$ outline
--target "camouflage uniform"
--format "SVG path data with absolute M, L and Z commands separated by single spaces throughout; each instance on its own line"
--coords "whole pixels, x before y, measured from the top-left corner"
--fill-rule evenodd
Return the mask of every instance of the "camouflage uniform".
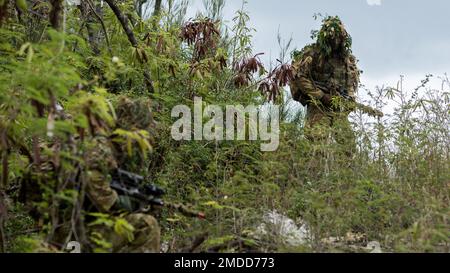
M 112 244 L 112 252 L 150 252 L 157 253 L 160 249 L 160 229 L 157 220 L 152 216 L 141 213 L 128 213 L 120 215 L 134 228 L 132 240 L 120 235 L 115 232 L 113 227 L 108 227 L 104 225 L 93 225 L 88 213 L 99 212 L 110 215 L 113 219 L 123 210 L 122 199 L 110 186 L 111 173 L 118 167 L 117 157 L 121 156 L 119 151 L 114 149 L 111 142 L 107 137 L 97 134 L 96 136 L 83 140 L 83 148 L 87 172 L 86 191 L 87 198 L 83 208 L 87 213 L 86 220 L 88 236 L 95 232 L 102 235 L 102 239 Z M 19 200 L 23 203 L 33 217 L 38 220 L 42 220 L 42 212 L 37 209 L 36 203 L 43 201 L 41 181 L 49 182 L 57 179 L 54 174 L 55 168 L 51 158 L 42 157 L 39 169 L 33 164 L 30 170 L 30 174 L 22 184 Z M 61 222 L 57 228 L 51 243 L 61 248 L 65 242 L 72 228 L 71 219 L 72 207 L 66 206 L 59 210 Z M 121 115 L 118 120 L 119 125 L 125 116 Z M 46 143 L 41 143 L 42 150 L 46 148 Z M 74 187 L 76 185 L 67 185 L 67 188 Z M 147 108 L 147 116 L 151 109 Z
M 86 192 L 92 205 L 99 211 L 105 213 L 115 212 L 116 207 L 120 207 L 120 199 L 117 193 L 110 186 L 110 175 L 111 171 L 117 169 L 118 166 L 112 145 L 106 137 L 98 136 L 90 141 L 87 148 L 87 158 L 88 180 Z M 96 227 L 92 228 L 92 232 L 100 232 L 104 238 L 112 244 L 113 252 L 148 252 L 155 253 L 159 252 L 160 246 L 160 229 L 156 219 L 149 215 L 141 213 L 131 213 L 123 217 L 134 227 L 133 240 L 131 241 L 124 237 L 119 235 L 109 228 L 103 227 Z M 148 107 L 146 115 L 151 114 Z M 122 121 L 120 115 L 118 121 Z
M 117 103 L 116 112 L 119 128 L 130 131 L 139 130 L 147 131 L 150 137 L 149 141 L 153 145 L 153 139 L 157 134 L 156 124 L 153 118 L 151 111 L 150 100 L 146 99 L 140 99 L 132 100 L 126 97 L 121 97 Z M 118 163 L 121 167 L 123 169 L 134 172 L 138 172 L 144 168 L 148 168 L 148 166 L 144 166 L 145 160 L 138 154 L 135 156 L 129 156 L 126 145 L 115 145 L 115 156 Z
M 324 20 L 322 28 L 318 35 L 318 41 L 311 45 L 307 46 L 296 56 L 294 56 L 293 67 L 295 72 L 294 79 L 290 82 L 290 87 L 293 99 L 300 102 L 307 107 L 307 112 L 305 130 L 305 134 L 307 138 L 314 141 L 326 139 L 328 135 L 329 127 L 333 128 L 335 140 L 340 143 L 353 142 L 354 136 L 348 120 L 348 115 L 353 109 L 339 106 L 336 100 L 331 98 L 339 97 L 339 90 L 345 89 L 350 97 L 355 98 L 359 82 L 359 71 L 356 64 L 356 58 L 350 53 L 351 39 L 341 22 L 337 17 L 329 17 Z

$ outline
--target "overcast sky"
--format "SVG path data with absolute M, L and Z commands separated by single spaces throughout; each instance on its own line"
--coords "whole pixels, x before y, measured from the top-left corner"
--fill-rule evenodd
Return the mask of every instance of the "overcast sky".
M 450 71 L 450 19 L 450 0 L 363 0 L 316 0 L 312 1 L 300 0 L 248 0 L 247 9 L 251 18 L 251 24 L 257 31 L 254 35 L 255 52 L 265 52 L 266 63 L 271 55 L 274 60 L 278 55 L 279 51 L 276 37 L 279 30 L 283 38 L 287 39 L 293 37 L 293 47 L 300 48 L 311 42 L 309 31 L 320 28 L 320 21 L 314 20 L 313 15 L 319 13 L 340 16 L 353 38 L 353 52 L 359 60 L 359 66 L 364 72 L 362 80 L 369 87 L 385 84 L 394 85 L 400 75 L 405 75 L 408 86 L 417 86 L 425 75 L 430 73 L 438 76 Z M 242 4 L 242 0 L 228 0 L 224 13 L 225 20 L 230 21 Z M 191 0 L 193 3 L 188 14 L 193 17 L 194 10 L 202 9 L 202 0 Z

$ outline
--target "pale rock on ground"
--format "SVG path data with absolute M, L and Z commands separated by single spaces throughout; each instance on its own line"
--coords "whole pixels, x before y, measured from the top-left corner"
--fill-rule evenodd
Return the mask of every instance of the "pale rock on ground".
M 264 236 L 271 235 L 276 235 L 281 241 L 287 245 L 294 247 L 298 246 L 307 245 L 311 237 L 309 228 L 307 224 L 303 223 L 297 225 L 295 221 L 290 218 L 275 211 L 270 211 L 265 213 L 263 217 L 262 222 L 257 228 L 255 232 L 255 237 L 260 238 Z
M 76 5 L 80 5 L 81 1 L 82 0 L 67 0 L 68 5 L 71 6 Z
M 371 241 L 373 242 L 369 242 L 365 249 L 371 253 L 383 253 L 383 251 L 382 251 L 380 243 L 376 241 Z
M 297 221 L 301 224 L 297 224 L 294 220 L 276 211 L 269 211 L 264 214 L 262 221 L 257 228 L 254 234 L 256 238 L 260 239 L 267 236 L 276 236 L 279 240 L 285 244 L 293 247 L 304 246 L 308 246 L 312 238 L 311 235 L 310 229 L 307 224 L 301 221 Z M 383 253 L 380 242 L 374 241 L 369 242 L 366 247 L 357 246 L 357 243 L 364 241 L 366 237 L 364 234 L 357 234 L 349 232 L 342 238 L 329 237 L 331 238 L 322 239 L 322 242 L 330 245 L 342 243 L 353 248 L 358 252 Z

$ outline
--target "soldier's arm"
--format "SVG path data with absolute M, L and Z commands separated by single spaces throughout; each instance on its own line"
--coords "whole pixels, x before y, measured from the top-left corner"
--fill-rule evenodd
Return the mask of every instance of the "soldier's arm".
M 118 200 L 118 193 L 111 188 L 108 174 L 117 167 L 117 165 L 113 155 L 112 150 L 109 146 L 106 139 L 95 139 L 89 145 L 87 152 L 87 165 L 88 173 L 87 178 L 88 178 L 86 190 L 88 196 L 90 200 L 99 211 L 106 212 L 110 210 Z
M 118 200 L 118 196 L 116 192 L 109 186 L 107 175 L 105 175 L 101 172 L 97 170 L 93 170 L 88 173 L 89 180 L 87 186 L 87 193 L 91 201 L 98 210 L 102 212 L 106 212 L 110 210 Z
M 312 99 L 321 100 L 325 93 L 320 89 L 316 86 L 311 78 L 311 72 L 313 60 L 312 56 L 306 56 L 293 66 L 296 71 L 295 79 L 291 82 L 291 92 L 294 99 L 298 100 L 302 94 L 307 96 Z
M 360 81 L 360 73 L 357 67 L 356 59 L 354 56 L 350 56 L 349 60 L 348 69 L 348 74 L 349 80 L 347 84 L 348 95 L 354 99 L 355 101 L 357 94 L 358 88 Z

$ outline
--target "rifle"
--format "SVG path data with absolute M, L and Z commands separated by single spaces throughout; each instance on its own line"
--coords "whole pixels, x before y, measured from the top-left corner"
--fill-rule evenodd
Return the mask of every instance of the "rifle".
M 362 112 L 374 117 L 383 117 L 384 115 L 382 112 L 369 106 L 356 102 L 355 99 L 348 94 L 348 90 L 344 88 L 340 88 L 338 92 L 340 96 L 341 97 L 348 102 L 355 105 L 356 108 L 361 110 Z
M 112 175 L 111 187 L 121 195 L 126 196 L 138 201 L 140 205 L 150 207 L 154 206 L 172 208 L 189 217 L 195 217 L 201 219 L 205 219 L 204 213 L 192 210 L 183 205 L 170 203 L 162 200 L 162 196 L 166 193 L 163 189 L 153 184 L 143 184 L 145 177 L 119 169 Z M 150 209 L 142 209 L 147 211 Z
M 370 115 L 368 116 L 377 117 L 383 117 L 384 115 L 382 112 L 369 106 L 360 103 L 355 101 L 355 99 L 348 94 L 348 90 L 342 87 L 337 90 L 340 98 L 344 99 L 345 101 L 348 106 L 356 108 L 360 110 L 364 113 Z M 318 82 L 314 81 L 314 84 L 320 89 L 324 91 L 328 91 L 329 89 L 325 83 Z

